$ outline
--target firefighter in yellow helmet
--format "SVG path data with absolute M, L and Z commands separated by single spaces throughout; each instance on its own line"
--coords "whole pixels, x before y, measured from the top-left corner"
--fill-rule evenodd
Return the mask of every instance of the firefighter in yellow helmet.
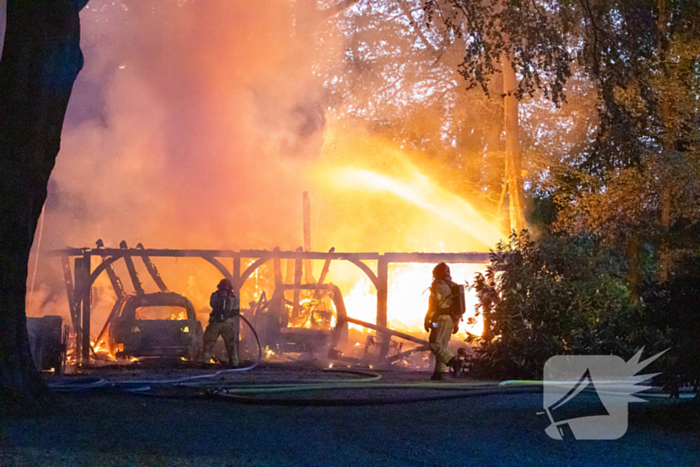
M 222 279 L 218 285 L 218 290 L 211 295 L 210 301 L 210 305 L 212 309 L 209 322 L 204 334 L 203 363 L 210 363 L 215 343 L 220 335 L 223 337 L 229 359 L 230 366 L 237 366 L 239 362 L 238 352 L 239 342 L 239 315 L 240 311 L 239 302 L 233 291 L 233 287 L 231 281 L 227 279 Z
M 430 333 L 429 338 L 430 351 L 435 355 L 436 363 L 431 380 L 442 380 L 449 366 L 453 369 L 455 376 L 459 376 L 463 369 L 461 360 L 447 348 L 451 335 L 458 332 L 461 317 L 454 302 L 456 298 L 454 291 L 460 287 L 451 280 L 449 265 L 440 262 L 433 270 L 433 281 L 430 287 L 429 307 L 424 322 L 425 330 Z

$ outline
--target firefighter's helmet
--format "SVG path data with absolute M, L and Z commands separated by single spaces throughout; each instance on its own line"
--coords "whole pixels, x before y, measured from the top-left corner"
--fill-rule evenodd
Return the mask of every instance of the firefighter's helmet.
M 446 263 L 442 262 L 438 264 L 437 264 L 433 270 L 433 278 L 439 280 L 450 276 L 450 269 L 449 267 Z
M 222 279 L 217 286 L 219 290 L 229 290 L 229 291 L 233 289 L 233 285 L 229 279 Z

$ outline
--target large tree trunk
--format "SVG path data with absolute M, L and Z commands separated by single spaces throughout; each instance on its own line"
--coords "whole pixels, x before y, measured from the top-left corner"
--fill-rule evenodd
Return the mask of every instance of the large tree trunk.
M 522 172 L 522 151 L 520 141 L 519 129 L 518 100 L 515 95 L 518 86 L 517 79 L 510 57 L 504 55 L 502 62 L 504 91 L 504 116 L 506 147 L 506 168 L 505 181 L 508 187 L 510 215 L 510 229 L 518 233 L 526 227 Z
M 636 304 L 640 303 L 642 290 L 642 264 L 641 259 L 642 247 L 642 243 L 638 237 L 633 235 L 628 238 L 626 248 L 628 263 L 628 269 L 627 273 L 628 285 L 632 301 Z
M 664 174 L 661 181 L 663 187 L 660 194 L 660 211 L 661 241 L 660 250 L 658 280 L 665 283 L 668 280 L 671 267 L 670 242 L 671 210 L 671 191 L 670 186 L 671 180 L 668 180 L 666 174 Z M 675 147 L 674 131 L 671 122 L 671 110 L 668 96 L 661 94 L 661 115 L 663 151 L 662 156 L 665 162 L 669 159 Z M 659 0 L 658 5 L 659 9 L 658 20 L 659 29 L 662 34 L 666 35 L 666 24 L 668 20 L 667 5 L 667 0 Z
M 26 327 L 25 299 L 29 255 L 38 221 L 47 193 L 47 184 L 59 150 L 62 126 L 73 84 L 83 63 L 80 47 L 79 11 L 88 0 L 7 0 L 5 41 L 0 69 L 0 408 L 23 411 L 42 397 L 44 388 L 31 358 Z

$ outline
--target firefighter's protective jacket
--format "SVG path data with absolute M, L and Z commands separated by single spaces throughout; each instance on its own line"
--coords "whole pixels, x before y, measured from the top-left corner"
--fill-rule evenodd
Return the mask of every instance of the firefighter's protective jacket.
M 221 288 L 212 294 L 210 300 L 210 305 L 212 309 L 209 322 L 220 323 L 239 314 L 240 310 L 238 300 L 232 292 Z
M 430 294 L 428 311 L 425 318 L 425 321 L 434 322 L 442 315 L 452 315 L 452 302 L 451 298 L 452 294 L 452 286 L 454 283 L 448 279 L 442 279 L 438 280 L 434 280 L 430 288 Z

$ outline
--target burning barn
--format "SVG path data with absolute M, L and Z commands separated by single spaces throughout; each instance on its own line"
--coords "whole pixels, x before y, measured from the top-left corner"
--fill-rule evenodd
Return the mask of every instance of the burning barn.
M 247 282 L 258 273 L 263 265 L 271 264 L 272 282 L 269 290 L 257 290 L 241 313 L 255 328 L 267 355 L 302 354 L 354 363 L 391 364 L 428 349 L 426 340 L 407 330 L 392 329 L 388 317 L 390 266 L 398 264 L 433 264 L 443 262 L 481 265 L 488 259 L 485 253 L 341 253 L 332 249 L 328 252 L 266 250 L 185 250 L 132 248 L 122 242 L 119 248 L 107 248 L 99 241 L 97 248 L 66 249 L 54 252 L 61 258 L 74 336 L 77 363 L 87 364 L 100 353 L 111 358 L 134 358 L 146 356 L 175 356 L 196 360 L 201 348 L 202 326 L 194 306 L 188 298 L 168 289 L 152 258 L 199 258 L 213 266 L 220 275 L 232 282 L 235 296 L 240 297 Z M 374 316 L 368 320 L 365 315 L 349 312 L 341 288 L 327 281 L 333 262 L 349 263 L 360 270 L 376 290 Z M 103 272 L 108 277 L 116 299 L 98 334 L 92 323 L 91 294 L 93 285 Z M 159 291 L 147 294 L 137 272 L 135 259 L 140 261 Z M 134 293 L 128 293 L 114 267 L 119 262 L 125 264 Z M 311 268 L 314 261 L 324 262 L 317 280 Z M 350 340 L 351 328 L 365 331 Z M 283 276 L 282 260 L 287 264 L 287 278 Z M 362 347 L 362 353 L 353 352 L 354 347 Z M 376 262 L 376 272 L 368 265 Z

